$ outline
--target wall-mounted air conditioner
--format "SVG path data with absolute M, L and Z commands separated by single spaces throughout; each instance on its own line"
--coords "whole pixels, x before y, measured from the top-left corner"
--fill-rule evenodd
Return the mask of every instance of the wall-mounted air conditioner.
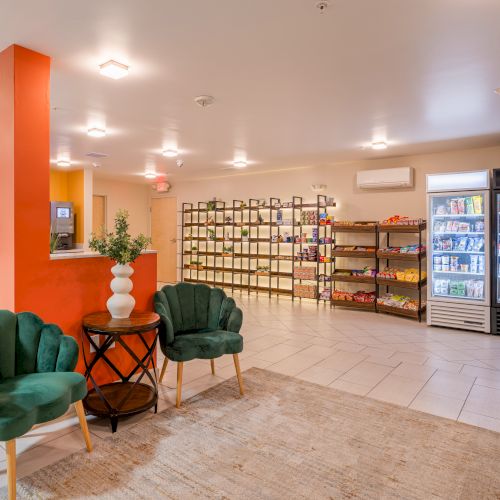
M 377 189 L 400 188 L 404 188 L 413 187 L 414 183 L 414 169 L 411 167 L 404 167 L 400 168 L 383 169 L 373 170 L 366 170 L 357 172 L 357 186 L 362 189 Z

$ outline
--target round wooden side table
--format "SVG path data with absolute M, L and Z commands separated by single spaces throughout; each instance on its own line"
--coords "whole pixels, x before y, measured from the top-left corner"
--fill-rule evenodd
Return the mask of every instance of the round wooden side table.
M 155 350 L 158 338 L 159 315 L 153 312 L 133 312 L 128 319 L 113 319 L 108 312 L 96 312 L 83 317 L 82 340 L 86 338 L 95 351 L 94 357 L 88 360 L 83 349 L 86 370 L 85 377 L 91 381 L 93 387 L 83 401 L 87 413 L 98 416 L 110 418 L 112 431 L 116 431 L 119 417 L 132 415 L 146 411 L 154 406 L 156 414 L 158 395 L 156 367 L 154 357 Z M 114 342 L 122 346 L 125 351 L 134 361 L 135 365 L 129 373 L 125 374 L 108 358 L 107 351 Z M 120 380 L 116 382 L 100 385 L 96 381 L 91 371 L 101 359 L 116 373 Z M 146 349 L 146 353 L 140 357 L 126 344 L 125 339 L 133 335 L 138 337 Z M 154 331 L 154 338 L 149 345 L 143 334 Z M 92 339 L 94 335 L 104 336 L 104 341 L 99 345 Z M 141 382 L 144 377 L 148 378 L 151 384 Z M 153 374 L 149 371 L 150 365 L 153 369 Z

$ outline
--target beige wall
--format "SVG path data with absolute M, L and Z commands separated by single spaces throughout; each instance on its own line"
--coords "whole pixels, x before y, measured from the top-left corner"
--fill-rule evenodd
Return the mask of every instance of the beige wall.
M 177 196 L 179 207 L 182 202 L 194 202 L 208 200 L 215 196 L 226 202 L 237 199 L 280 197 L 284 201 L 290 200 L 292 195 L 302 195 L 306 201 L 313 200 L 315 196 L 309 187 L 313 184 L 324 184 L 328 186 L 325 194 L 335 196 L 338 206 L 335 212 L 336 219 L 379 220 L 395 214 L 422 217 L 426 217 L 426 196 L 425 175 L 429 173 L 500 168 L 500 147 L 492 148 L 465 150 L 434 154 L 352 162 L 319 167 L 315 167 L 264 174 L 252 174 L 250 166 L 247 174 L 188 182 L 173 182 L 173 188 L 167 196 Z M 415 168 L 415 187 L 411 189 L 379 190 L 359 190 L 356 186 L 356 171 L 366 169 L 387 168 L 409 166 Z
M 126 209 L 129 213 L 130 233 L 135 236 L 139 233 L 143 233 L 148 236 L 150 235 L 150 214 L 149 210 L 150 202 L 150 186 L 146 185 L 131 183 L 99 178 L 94 177 L 93 186 L 93 194 L 106 196 L 107 205 L 106 210 L 106 217 L 107 229 L 111 231 L 114 226 L 114 216 L 119 209 Z

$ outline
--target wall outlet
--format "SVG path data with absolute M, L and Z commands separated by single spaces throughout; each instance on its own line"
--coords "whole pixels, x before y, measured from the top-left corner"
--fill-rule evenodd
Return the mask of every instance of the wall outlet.
M 92 335 L 91 337 L 94 343 L 95 343 L 97 347 L 100 347 L 101 345 L 100 339 L 100 335 L 96 334 L 97 335 Z M 91 343 L 90 345 L 90 353 L 95 353 L 96 351 L 93 345 Z M 115 347 L 115 342 L 113 342 L 108 349 L 116 348 Z

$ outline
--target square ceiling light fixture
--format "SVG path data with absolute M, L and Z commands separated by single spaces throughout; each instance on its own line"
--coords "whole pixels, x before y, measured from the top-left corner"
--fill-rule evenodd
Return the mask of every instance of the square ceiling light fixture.
M 101 75 L 117 80 L 122 78 L 128 75 L 129 70 L 129 66 L 126 65 L 113 60 L 110 60 L 99 66 L 99 71 Z

